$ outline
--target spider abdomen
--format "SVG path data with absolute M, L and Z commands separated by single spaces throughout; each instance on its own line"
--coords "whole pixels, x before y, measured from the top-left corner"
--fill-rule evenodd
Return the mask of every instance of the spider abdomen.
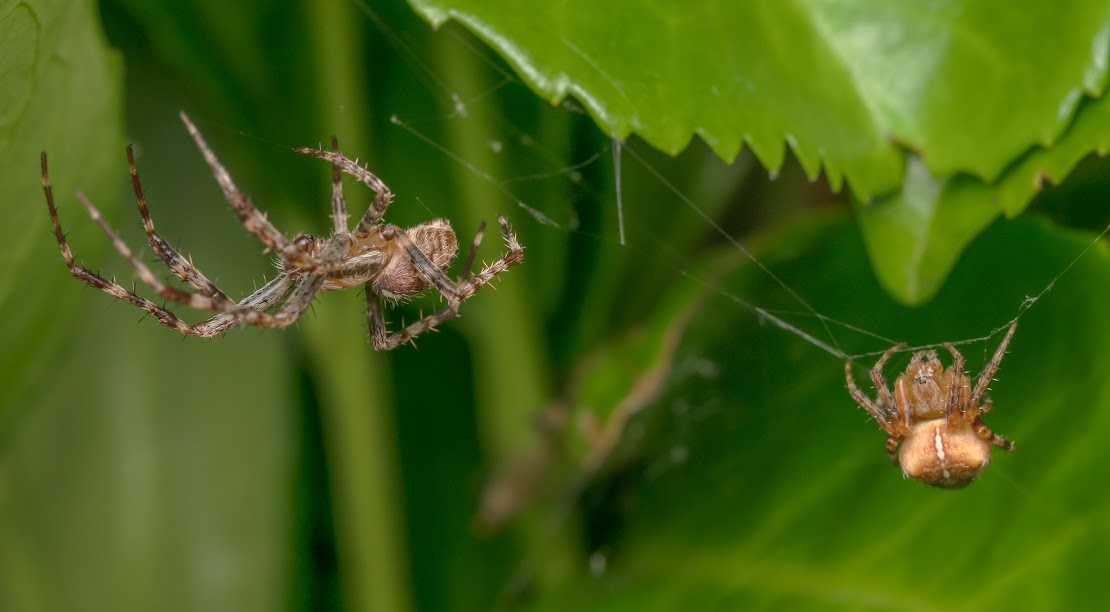
M 899 463 L 905 476 L 939 488 L 953 489 L 965 487 L 975 480 L 990 464 L 991 444 L 984 440 L 968 425 L 951 426 L 942 418 L 916 423 L 898 450 Z
M 416 295 L 428 288 L 428 284 L 420 274 L 410 257 L 406 256 L 399 247 L 387 260 L 374 280 L 372 285 L 374 292 L 389 299 L 396 300 Z M 405 230 L 405 234 L 412 242 L 437 269 L 442 270 L 448 267 L 456 257 L 458 246 L 457 238 L 448 221 L 444 219 L 435 219 Z

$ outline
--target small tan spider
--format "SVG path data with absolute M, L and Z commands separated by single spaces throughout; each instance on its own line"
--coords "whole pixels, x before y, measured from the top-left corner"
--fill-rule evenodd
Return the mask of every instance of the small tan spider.
M 63 259 L 75 278 L 151 313 L 159 322 L 184 334 L 210 338 L 242 325 L 276 328 L 288 327 L 306 310 L 318 293 L 364 285 L 371 344 L 378 350 L 390 350 L 458 315 L 459 304 L 474 295 L 478 289 L 523 259 L 523 250 L 505 217 L 497 217 L 509 252 L 476 274 L 471 274 L 475 253 L 482 239 L 484 222 L 475 237 L 461 279 L 455 282 L 443 272 L 457 256 L 458 240 L 447 219 L 435 219 L 405 230 L 381 220 L 394 195 L 379 178 L 339 152 L 337 140 L 332 137 L 332 151 L 299 148 L 296 152 L 328 161 L 332 163 L 332 234 L 324 239 L 303 235 L 291 240 L 277 230 L 236 186 L 185 113 L 179 114 L 244 227 L 280 257 L 278 276 L 238 303 L 232 300 L 154 231 L 129 145 L 127 155 L 135 195 L 149 243 L 173 273 L 196 291 L 191 293 L 162 283 L 113 232 L 90 201 L 78 191 L 77 198 L 145 284 L 161 297 L 200 310 L 215 311 L 216 315 L 200 323 L 188 324 L 167 310 L 84 267 L 76 265 L 60 224 L 47 172 L 46 152 L 41 155 L 43 189 Z M 390 335 L 383 314 L 384 307 L 421 293 L 432 286 L 448 301 L 445 308 Z M 349 174 L 375 192 L 375 198 L 355 229 L 350 232 L 340 173 Z
M 932 350 L 915 352 L 905 372 L 896 379 L 892 395 L 881 372 L 888 359 L 906 345 L 899 344 L 886 351 L 869 373 L 878 394 L 878 401 L 873 401 L 860 391 L 853 380 L 850 361 L 845 364 L 845 374 L 851 397 L 871 415 L 888 434 L 886 449 L 893 463 L 901 466 L 905 476 L 935 487 L 953 489 L 965 487 L 979 477 L 989 464 L 992 445 L 1012 452 L 1013 444 L 990 430 L 980 417 L 992 409 L 992 402 L 985 394 L 1016 329 L 1016 319 L 972 389 L 964 370 L 964 357 L 950 344 L 943 345 L 953 356 L 953 365 L 946 370 Z

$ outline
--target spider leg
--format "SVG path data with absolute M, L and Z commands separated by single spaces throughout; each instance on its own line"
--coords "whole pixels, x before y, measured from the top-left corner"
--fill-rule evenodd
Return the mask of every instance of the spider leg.
M 391 347 L 388 329 L 385 322 L 380 299 L 375 294 L 370 283 L 365 283 L 364 290 L 366 303 L 369 333 L 369 340 L 375 350 L 384 351 L 400 345 L 400 341 Z
M 333 162 L 332 173 L 332 215 L 335 234 L 343 233 L 348 231 L 348 214 L 342 187 L 340 167 Z M 337 137 L 333 135 L 331 141 L 332 147 L 332 151 L 335 155 L 339 155 L 339 150 Z
M 950 374 L 946 412 L 946 419 L 949 426 L 954 426 L 961 421 L 966 422 L 968 412 L 973 404 L 962 401 L 963 397 L 962 392 L 966 378 L 964 372 L 965 360 L 961 353 L 951 343 L 947 343 L 943 346 L 953 355 L 953 362 L 949 369 Z
M 483 238 L 486 225 L 485 220 L 482 220 L 475 236 L 473 242 L 463 269 L 462 281 L 466 281 L 472 276 L 472 268 L 476 255 L 478 249 Z
M 889 435 L 886 441 L 886 451 L 892 464 L 897 465 L 900 463 L 897 450 L 898 444 L 898 438 L 893 435 Z
M 285 298 L 294 286 L 288 275 L 283 273 L 273 279 L 261 288 L 257 290 L 238 303 L 240 307 L 265 312 Z M 221 313 L 209 319 L 193 325 L 197 335 L 206 337 L 218 335 L 245 323 L 243 316 L 227 313 Z M 256 321 L 254 324 L 261 327 L 268 327 Z M 266 322 L 268 315 L 259 320 Z
M 482 286 L 489 283 L 494 278 L 512 266 L 522 262 L 524 256 L 523 249 L 507 219 L 499 214 L 497 218 L 502 230 L 503 238 L 508 249 L 508 253 L 488 265 L 480 272 L 460 284 L 460 289 L 463 295 L 462 299 L 465 300 L 471 296 Z M 479 235 L 476 240 L 480 239 Z
M 321 273 L 307 273 L 295 280 L 285 273 L 280 275 L 246 298 L 240 303 L 241 307 L 252 309 L 252 312 L 267 310 L 288 297 L 284 305 L 277 311 L 272 314 L 261 313 L 261 316 L 253 320 L 245 320 L 242 316 L 234 314 L 220 314 L 195 326 L 208 335 L 216 335 L 224 332 L 233 327 L 246 323 L 265 328 L 285 328 L 297 320 L 310 305 L 324 283 L 325 275 Z M 323 264 L 328 266 L 344 254 L 351 242 L 345 234 L 340 237 L 334 237 L 328 244 L 321 255 Z
M 903 407 L 896 403 L 894 398 L 883 375 L 882 371 L 885 364 L 894 354 L 905 347 L 905 343 L 900 343 L 885 351 L 870 371 L 870 377 L 878 395 L 879 402 L 888 409 L 887 410 L 897 418 L 897 416 L 902 416 L 904 421 L 908 419 L 908 415 L 901 415 Z
M 187 116 L 182 111 L 179 115 L 215 176 L 227 200 L 237 214 L 244 228 L 254 235 L 268 247 L 280 254 L 282 258 L 304 269 L 314 269 L 318 263 L 315 258 L 296 247 L 294 243 L 272 225 L 269 221 L 234 184 L 229 174 L 206 143 L 199 131 Z
M 845 361 L 845 376 L 849 392 L 852 398 L 874 418 L 885 431 L 893 437 L 894 430 L 886 412 L 879 406 L 864 394 L 857 386 L 852 375 L 852 361 Z
M 993 409 L 993 401 L 990 397 L 985 395 L 982 399 L 983 404 L 979 407 L 978 412 L 979 416 L 985 414 Z
M 393 199 L 393 193 L 383 181 L 367 169 L 346 157 L 336 150 L 331 152 L 307 148 L 299 148 L 296 152 L 329 161 L 342 172 L 349 174 L 375 192 L 375 198 L 355 229 L 354 234 L 360 238 L 369 235 L 371 229 L 379 223 Z
M 268 327 L 285 328 L 292 324 L 309 306 L 324 283 L 324 275 L 310 274 L 305 275 L 296 283 L 291 294 L 285 304 L 276 312 L 272 316 L 272 320 L 263 326 Z
M 253 324 L 265 315 L 249 308 L 243 308 L 221 294 L 212 296 L 184 291 L 164 284 L 137 258 L 133 254 L 129 248 L 113 231 L 96 208 L 83 193 L 78 192 L 77 197 L 87 210 L 89 215 L 108 237 L 118 252 L 135 270 L 141 280 L 150 287 L 160 296 L 199 310 L 209 310 L 226 313 L 232 313 L 243 318 L 244 321 Z
M 422 333 L 433 330 L 439 325 L 457 316 L 459 309 L 459 303 L 453 303 L 436 313 L 422 318 L 393 334 L 389 333 L 382 311 L 382 303 L 381 298 L 375 297 L 369 283 L 366 288 L 366 296 L 368 319 L 370 331 L 370 341 L 374 349 L 381 351 L 391 350 L 411 341 Z
M 896 428 L 904 435 L 908 435 L 912 427 L 912 411 L 913 401 L 907 388 L 906 380 L 906 376 L 899 376 L 895 381 L 893 395 L 894 405 L 891 409 L 892 417 L 892 421 Z
M 116 282 L 110 281 L 82 266 L 76 264 L 74 257 L 67 243 L 60 223 L 47 174 L 47 157 L 44 151 L 41 156 L 43 186 L 45 197 L 61 253 L 64 261 L 73 276 L 89 285 L 142 309 L 150 314 L 163 324 L 185 334 L 191 333 L 192 328 L 173 314 L 150 301 L 127 290 Z
M 136 168 L 132 147 L 128 145 L 127 150 L 127 158 L 135 195 L 139 210 L 149 242 L 155 251 L 175 275 L 204 295 L 226 301 L 231 300 L 199 271 L 191 262 L 168 244 L 162 237 L 157 234 L 147 206 Z
M 1011 324 L 1005 336 L 988 364 L 978 379 L 975 388 L 970 397 L 969 405 L 976 407 L 986 391 L 988 386 L 997 372 L 1001 361 L 1016 329 L 1017 318 Z
M 321 289 L 326 278 L 324 272 L 310 272 L 304 274 L 295 284 L 289 297 L 285 304 L 265 321 L 258 323 L 259 326 L 285 328 L 294 322 L 309 306 Z M 318 256 L 318 260 L 322 268 L 327 268 L 333 266 L 345 256 L 351 244 L 350 234 L 344 233 L 331 237 Z
M 972 421 L 971 426 L 979 438 L 1008 452 L 1012 452 L 1014 448 L 1014 444 L 1010 441 L 992 431 L 981 419 L 977 417 Z

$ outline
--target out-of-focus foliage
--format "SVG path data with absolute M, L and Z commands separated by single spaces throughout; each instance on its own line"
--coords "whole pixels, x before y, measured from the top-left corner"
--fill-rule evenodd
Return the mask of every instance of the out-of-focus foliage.
M 607 80 L 578 60 L 607 61 L 599 49 L 648 59 L 671 47 L 676 61 L 721 38 L 689 33 L 622 45 L 653 11 L 630 11 L 582 32 L 541 4 L 504 9 L 506 22 L 547 19 L 532 43 L 563 33 L 577 67 L 565 73 L 578 99 L 552 108 L 462 26 L 433 29 L 404 3 L 331 0 L 315 2 L 101 0 L 101 4 L 25 2 L 0 11 L 5 100 L 27 101 L 0 107 L 0 198 L 11 231 L 2 248 L 0 340 L 0 609 L 479 610 L 582 605 L 615 608 L 892 607 L 1014 607 L 1016 602 L 1077 602 L 1096 595 L 1108 497 L 1095 483 L 1107 435 L 1106 249 L 1094 247 L 1024 315 L 995 387 L 990 424 L 1019 444 L 965 492 L 939 492 L 905 481 L 885 462 L 881 433 L 846 396 L 841 361 L 800 335 L 858 354 L 884 350 L 894 340 L 926 343 L 981 337 L 1005 323 L 1089 244 L 1094 236 L 1036 220 L 997 223 L 957 257 L 985 223 L 1026 209 L 1039 174 L 1061 181 L 1082 156 L 1106 146 L 1100 101 L 1080 100 L 1105 85 L 1101 6 L 1076 1 L 1068 14 L 953 12 L 951 1 L 931 4 L 933 20 L 911 20 L 897 7 L 864 19 L 869 3 L 812 3 L 747 25 L 780 43 L 757 76 L 771 88 L 729 121 L 757 120 L 761 139 L 729 165 L 747 132 L 738 129 L 669 157 L 633 137 L 618 154 L 627 245 L 619 242 L 612 133 L 634 132 L 672 152 L 694 131 L 676 118 L 721 119 L 689 83 L 704 75 L 677 61 L 640 101 L 686 100 L 635 115 L 599 111 L 588 83 L 634 85 L 606 63 Z M 82 290 L 61 264 L 41 195 L 37 152 L 47 148 L 64 226 L 79 260 L 129 285 L 134 276 L 77 204 L 73 190 L 83 188 L 145 260 L 153 259 L 132 202 L 120 126 L 125 120 L 157 229 L 232 296 L 242 296 L 273 271 L 269 255 L 238 224 L 176 116 L 186 110 L 243 190 L 289 235 L 328 231 L 329 168 L 291 151 L 338 135 L 342 150 L 365 161 L 398 195 L 386 218 L 405 227 L 437 216 L 451 219 L 465 245 L 482 220 L 508 214 L 526 247 L 526 262 L 465 305 L 462 317 L 409 347 L 378 356 L 366 345 L 363 297 L 352 291 L 322 296 L 293 330 L 239 330 L 215 341 L 185 340 L 96 290 Z M 1088 159 L 1074 178 L 1040 196 L 1047 214 L 1084 228 L 1105 226 L 1105 164 Z M 822 168 L 876 199 L 855 205 L 863 241 L 848 218 L 853 207 L 811 178 Z M 942 32 L 954 33 L 932 79 L 901 64 Z M 975 79 L 976 106 L 943 95 L 952 84 L 936 74 Z M 394 325 L 439 305 L 431 296 L 390 312 Z M 728 24 L 692 9 L 680 26 L 713 32 Z M 930 93 L 907 111 L 910 93 L 892 83 L 900 72 Z M 507 502 L 494 522 L 487 483 L 498 474 Z M 1039 20 L 1043 32 L 1018 50 L 1007 35 Z M 976 368 L 999 337 L 961 346 Z M 916 147 L 942 152 L 909 157 L 886 136 L 893 129 Z M 346 198 L 356 217 L 372 196 L 351 183 Z M 846 69 L 866 69 L 868 87 L 840 88 Z M 883 53 L 869 56 L 859 24 L 870 24 Z M 833 106 L 796 95 L 800 86 L 840 99 Z M 924 309 L 897 306 L 883 291 L 905 300 L 937 299 Z M 491 231 L 479 256 L 489 261 L 499 246 Z M 1032 86 L 1021 75 L 1052 65 Z M 754 308 L 798 327 L 786 331 Z M 655 137 L 649 121 L 672 127 Z
M 0 183 L 3 187 L 4 237 L 0 242 L 0 261 L 4 262 L 0 282 L 0 369 L 6 382 L 0 389 L 0 440 L 4 437 L 30 390 L 25 381 L 42 375 L 49 366 L 48 355 L 38 349 L 60 339 L 62 329 L 50 329 L 41 324 L 70 312 L 59 286 L 39 283 L 41 247 L 45 235 L 39 154 L 47 149 L 57 193 L 71 194 L 79 185 L 91 199 L 103 202 L 112 191 L 108 170 L 113 166 L 105 151 L 118 150 L 122 137 L 120 61 L 107 48 L 94 7 L 88 3 L 0 1 L 0 128 Z M 104 207 L 110 211 L 116 204 L 108 200 Z

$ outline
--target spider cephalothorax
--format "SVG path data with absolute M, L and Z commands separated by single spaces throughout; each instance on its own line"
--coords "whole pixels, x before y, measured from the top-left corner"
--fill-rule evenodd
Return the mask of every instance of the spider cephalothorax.
M 886 447 L 892 461 L 901 467 L 906 476 L 940 488 L 962 488 L 976 479 L 989 465 L 992 445 L 1011 452 L 1013 444 L 990 430 L 980 417 L 992 409 L 992 402 L 985 394 L 1016 328 L 1016 319 L 973 388 L 964 372 L 964 357 L 950 344 L 943 345 L 953 356 L 953 366 L 945 369 L 932 349 L 914 353 L 905 372 L 895 380 L 893 394 L 889 389 L 882 373 L 883 366 L 892 355 L 903 348 L 904 344 L 897 345 L 886 351 L 871 370 L 871 378 L 878 394 L 878 401 L 871 400 L 858 389 L 851 374 L 851 362 L 846 363 L 845 372 L 850 394 L 879 424 L 888 434 Z
M 470 270 L 483 234 L 484 223 L 475 236 L 461 279 L 452 281 L 444 272 L 458 254 L 458 240 L 448 221 L 438 218 L 404 230 L 382 220 L 394 194 L 377 176 L 340 153 L 334 137 L 331 151 L 298 148 L 299 153 L 329 161 L 332 166 L 332 234 L 326 239 L 303 235 L 291 240 L 275 228 L 236 186 L 185 113 L 180 115 L 243 226 L 280 257 L 278 276 L 240 302 L 234 302 L 155 232 L 138 178 L 131 148 L 126 152 L 140 214 L 151 246 L 172 272 L 194 290 L 190 292 L 162 283 L 112 231 L 95 207 L 80 192 L 76 196 L 141 279 L 163 298 L 219 314 L 197 324 L 188 324 L 164 308 L 75 263 L 59 221 L 48 176 L 46 152 L 41 157 L 43 187 L 58 243 L 65 263 L 75 277 L 153 315 L 159 322 L 184 334 L 211 337 L 243 324 L 283 329 L 294 322 L 319 293 L 364 285 L 371 342 L 378 351 L 392 349 L 458 314 L 459 305 L 500 274 L 523 259 L 523 250 L 505 217 L 497 217 L 509 252 L 474 275 Z M 390 335 L 385 322 L 382 307 L 418 294 L 433 286 L 447 301 L 447 307 Z M 340 174 L 346 173 L 373 190 L 375 198 L 354 230 L 350 230 Z

